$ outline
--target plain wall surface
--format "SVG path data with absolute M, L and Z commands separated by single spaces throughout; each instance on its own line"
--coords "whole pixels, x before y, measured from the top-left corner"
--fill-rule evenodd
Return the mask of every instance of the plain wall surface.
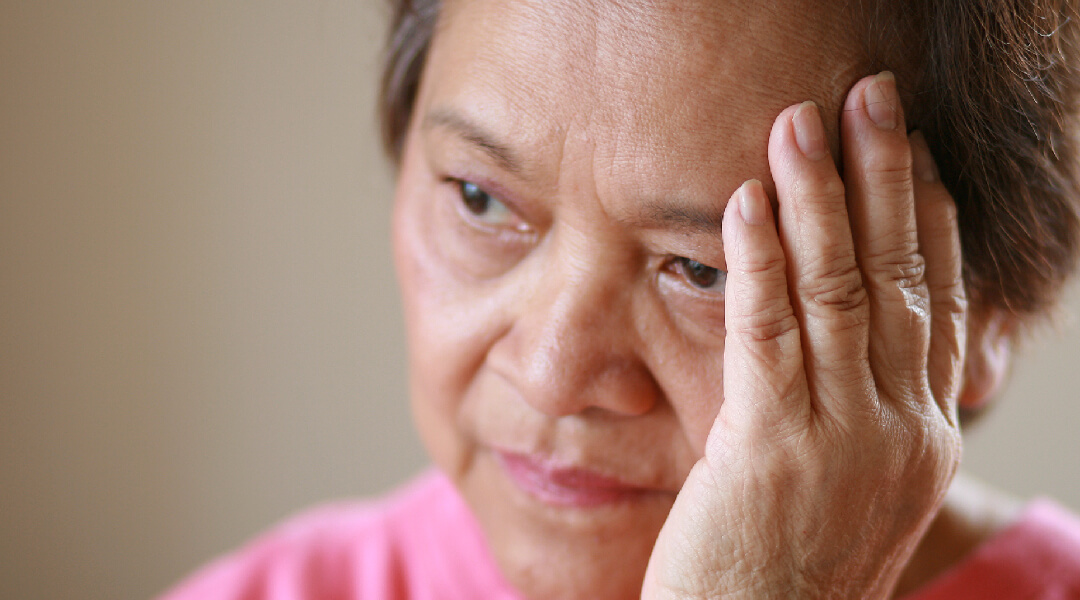
M 389 246 L 390 170 L 378 151 L 373 104 L 385 10 L 378 1 L 246 2 L 226 0 L 155 3 L 113 0 L 85 3 L 0 1 L 0 599 L 147 598 L 214 556 L 306 505 L 333 498 L 378 493 L 422 468 L 426 461 L 408 422 L 403 339 Z M 1040 344 L 1019 367 L 1003 404 L 967 438 L 966 461 L 974 472 L 1023 494 L 1048 493 L 1080 509 L 1080 400 L 1080 338 L 1075 325 L 1051 343 Z M 1069 312 L 1080 313 L 1075 293 Z

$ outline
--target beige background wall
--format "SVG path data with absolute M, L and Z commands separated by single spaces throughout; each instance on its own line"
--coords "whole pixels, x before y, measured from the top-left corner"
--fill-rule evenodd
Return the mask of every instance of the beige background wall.
M 230 548 L 284 515 L 322 499 L 377 493 L 422 467 L 423 456 L 409 428 L 405 404 L 404 355 L 387 236 L 391 181 L 376 146 L 372 105 L 376 58 L 385 12 L 374 0 L 265 1 L 197 0 L 176 3 L 105 0 L 82 2 L 0 0 L 0 597 L 25 599 L 146 598 L 217 552 Z M 969 439 L 968 458 L 974 471 L 1028 494 L 1044 490 L 1080 509 L 1080 396 L 1080 335 L 1075 328 L 1031 357 L 1018 371 L 1009 400 Z

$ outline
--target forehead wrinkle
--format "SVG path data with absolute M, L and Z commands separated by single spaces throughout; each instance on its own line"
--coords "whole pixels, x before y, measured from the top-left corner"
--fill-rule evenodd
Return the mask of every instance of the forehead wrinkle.
M 837 81 L 837 68 L 852 64 L 866 64 L 866 55 L 861 43 L 852 43 L 854 29 L 846 2 L 810 0 L 710 0 L 701 3 L 689 0 L 634 2 L 638 9 L 630 23 L 609 23 L 599 31 L 608 33 L 610 55 L 617 63 L 624 59 L 639 60 L 645 57 L 648 72 L 667 76 L 680 73 L 684 79 L 697 82 L 700 90 L 705 82 L 738 79 L 746 85 L 757 85 L 788 101 L 785 106 L 816 97 L 805 97 L 814 90 L 834 90 L 840 83 L 845 89 L 855 80 Z M 616 74 L 627 75 L 641 74 L 643 69 L 617 69 Z M 642 6 L 667 8 L 647 12 Z M 606 11 L 617 16 L 629 11 Z
M 572 146 L 583 137 L 592 143 L 591 174 L 611 181 L 576 182 L 599 190 L 604 198 L 654 197 L 716 198 L 715 188 L 734 188 L 745 179 L 756 177 L 768 185 L 767 140 L 771 121 L 785 106 L 811 98 L 820 104 L 835 157 L 838 146 L 838 118 L 844 90 L 856 79 L 850 65 L 837 74 L 844 61 L 842 26 L 817 18 L 827 13 L 822 3 L 794 0 L 750 5 L 746 0 L 577 2 L 565 0 L 477 0 L 473 6 L 485 8 L 461 20 L 460 25 L 492 43 L 476 44 L 475 50 L 486 66 L 467 65 L 466 80 L 487 79 L 489 103 L 498 105 L 497 131 L 531 154 L 542 149 L 546 156 L 528 156 L 557 167 L 557 177 L 585 154 Z M 498 25 L 475 29 L 479 21 Z M 805 18 L 791 18 L 801 8 Z
M 712 127 L 717 138 L 726 139 L 722 152 L 736 152 L 762 165 L 767 156 L 767 138 L 773 117 L 787 106 L 809 99 L 816 101 L 822 108 L 829 143 L 836 158 L 839 148 L 839 111 L 845 93 L 860 72 L 849 48 L 844 49 L 836 19 L 813 19 L 829 12 L 818 4 L 815 13 L 800 21 L 783 12 L 799 2 L 759 5 L 750 11 L 743 2 L 712 2 L 705 5 L 688 1 L 694 9 L 671 8 L 672 2 L 622 2 L 604 13 L 598 41 L 607 69 L 599 69 L 590 84 L 602 98 L 596 104 L 613 117 L 611 122 L 657 140 L 656 148 L 704 149 L 716 143 L 701 131 Z M 776 51 L 767 41 L 777 36 L 792 40 L 784 51 Z M 641 7 L 668 7 L 654 15 Z M 752 96 L 759 101 L 749 103 L 738 100 Z M 750 174 L 766 181 L 768 173 Z M 740 148 L 748 141 L 754 149 Z

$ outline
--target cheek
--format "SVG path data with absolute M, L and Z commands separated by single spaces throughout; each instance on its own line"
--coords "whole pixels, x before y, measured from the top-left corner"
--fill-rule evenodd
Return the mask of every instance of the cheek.
M 499 312 L 482 290 L 462 283 L 454 276 L 433 242 L 428 190 L 410 181 L 408 169 L 403 169 L 395 201 L 393 225 L 394 253 L 408 336 L 411 403 L 417 428 L 434 461 L 449 474 L 460 473 L 471 462 L 473 435 L 467 419 L 462 417 L 468 408 L 469 391 L 483 362 L 491 340 L 499 327 Z
M 704 454 L 705 442 L 723 403 L 723 338 L 696 340 L 677 329 L 669 329 L 665 332 L 655 334 L 650 339 L 663 340 L 650 346 L 647 356 L 655 375 L 663 390 L 685 442 L 684 450 L 687 455 L 679 457 L 687 472 L 692 464 Z
M 406 163 L 402 171 L 395 201 L 393 231 L 395 257 L 409 340 L 411 397 L 418 430 L 434 460 L 449 473 L 462 473 L 471 460 L 478 431 L 492 428 L 482 413 L 492 407 L 484 404 L 479 384 L 490 349 L 515 325 L 514 309 L 522 299 L 516 285 L 498 279 L 482 280 L 463 273 L 454 256 L 447 256 L 446 232 L 438 229 L 440 224 L 435 187 Z M 654 447 L 669 449 L 656 459 L 670 462 L 675 472 L 685 474 L 703 452 L 705 442 L 722 402 L 722 377 L 723 355 L 722 310 L 704 310 L 670 290 L 642 286 L 631 295 L 633 308 L 622 316 L 630 320 L 618 325 L 636 329 L 641 344 L 631 352 L 662 388 L 661 407 L 651 420 L 629 427 L 642 439 L 651 439 Z
M 424 198 L 427 191 L 402 184 L 396 200 L 393 225 L 395 259 L 412 356 L 421 363 L 412 365 L 414 373 L 425 375 L 425 369 L 442 375 L 444 384 L 459 380 L 448 389 L 459 390 L 476 364 L 482 360 L 486 344 L 497 324 L 499 311 L 492 298 L 482 286 L 471 285 L 457 277 L 434 239 L 438 233 L 430 213 L 429 203 Z

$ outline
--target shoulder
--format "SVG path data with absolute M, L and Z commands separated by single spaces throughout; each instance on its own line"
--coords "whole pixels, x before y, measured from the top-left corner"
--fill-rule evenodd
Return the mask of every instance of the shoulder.
M 439 508 L 453 493 L 451 485 L 439 474 L 430 471 L 383 499 L 372 501 L 337 502 L 316 507 L 273 528 L 235 552 L 215 560 L 159 600 L 256 600 L 267 598 L 278 600 L 306 600 L 318 598 L 358 599 L 363 598 L 397 599 L 410 597 L 408 589 L 415 583 L 413 579 L 424 571 L 415 567 L 422 545 L 426 519 L 438 518 Z
M 1005 541 L 1015 545 L 1014 549 L 1003 547 L 999 549 L 1002 558 L 1021 562 L 1032 578 L 1036 577 L 1048 582 L 1055 582 L 1056 587 L 1066 588 L 1073 593 L 1067 598 L 1080 598 L 1080 517 L 1049 499 L 1037 499 L 1030 504 L 1016 524 L 1003 534 Z
M 1080 600 L 1080 518 L 1052 500 L 1039 498 L 1029 503 L 1021 512 L 1014 522 L 978 548 L 966 559 L 920 594 L 913 596 L 912 600 L 935 600 L 947 598 L 954 600 L 981 598 L 1067 600 Z

